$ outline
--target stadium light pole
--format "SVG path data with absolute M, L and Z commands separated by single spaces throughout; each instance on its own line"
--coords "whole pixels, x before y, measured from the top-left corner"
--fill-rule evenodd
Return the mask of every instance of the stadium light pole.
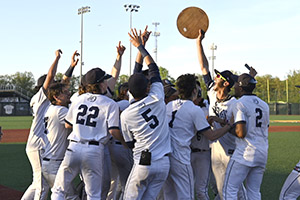
M 140 7 L 139 5 L 129 4 L 125 4 L 124 6 L 126 13 L 127 11 L 130 12 L 130 30 L 131 32 L 132 24 L 132 12 L 138 12 L 138 10 Z M 130 51 L 129 66 L 129 77 L 131 74 L 131 62 L 132 58 L 131 60 L 132 56 L 132 45 L 130 42 Z
M 212 56 L 208 58 L 212 60 L 212 77 L 214 77 L 214 61 L 216 58 L 216 56 L 214 56 L 214 51 L 217 50 L 217 46 L 213 43 L 210 48 L 212 51 Z
M 81 38 L 80 42 L 81 46 L 80 55 L 80 80 L 79 80 L 81 84 L 82 74 L 82 66 L 84 65 L 83 58 L 83 14 L 89 12 L 90 12 L 90 7 L 88 6 L 84 6 L 86 7 L 82 7 L 78 9 L 78 15 L 81 15 Z
M 155 47 L 154 51 L 155 55 L 155 61 L 157 64 L 157 37 L 160 36 L 160 32 L 157 31 L 157 26 L 161 24 L 158 22 L 154 22 L 152 23 L 155 27 L 155 32 L 153 34 L 155 38 Z

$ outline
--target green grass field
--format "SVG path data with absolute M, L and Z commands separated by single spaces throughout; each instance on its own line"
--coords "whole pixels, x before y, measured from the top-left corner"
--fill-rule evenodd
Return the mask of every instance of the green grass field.
M 269 154 L 268 161 L 261 189 L 262 195 L 262 199 L 269 200 L 278 199 L 281 188 L 286 178 L 300 158 L 300 150 L 299 146 L 300 142 L 300 132 L 277 132 L 269 134 Z M 21 191 L 25 191 L 32 181 L 32 173 L 30 164 L 25 153 L 25 144 L 0 144 L 0 184 Z M 0 125 L 5 129 L 19 129 L 30 128 L 32 117 L 0 117 Z M 285 120 L 299 120 L 300 116 L 270 116 L 271 121 L 280 119 Z M 276 123 L 276 125 L 282 125 L 286 123 Z M 300 125 L 299 123 L 293 123 L 293 125 Z

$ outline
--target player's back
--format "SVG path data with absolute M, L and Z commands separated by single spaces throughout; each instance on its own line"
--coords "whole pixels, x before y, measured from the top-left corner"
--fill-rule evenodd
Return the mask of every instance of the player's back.
M 268 104 L 259 98 L 255 95 L 243 95 L 238 101 L 234 112 L 236 116 L 234 117 L 240 119 L 239 121 L 246 121 L 246 128 L 247 132 L 245 138 L 236 138 L 236 148 L 237 154 L 239 151 L 239 156 L 245 158 L 245 164 L 250 165 L 265 165 L 267 160 L 268 150 L 268 138 L 269 116 L 269 109 Z M 232 156 L 236 159 L 236 155 Z
M 85 142 L 88 141 L 101 141 L 106 135 L 107 137 L 108 129 L 112 127 L 112 126 L 119 127 L 119 109 L 117 103 L 111 99 L 101 94 L 96 94 L 86 93 L 81 95 L 72 103 L 68 113 L 66 117 L 66 122 L 72 124 L 73 128 L 73 132 L 71 134 L 68 139 L 72 140 Z
M 191 154 L 190 146 L 192 138 L 195 136 L 196 132 L 210 127 L 206 120 L 204 113 L 200 107 L 195 105 L 191 100 L 184 100 L 178 99 L 168 103 L 167 108 L 167 116 L 169 123 L 169 129 L 170 133 L 173 152 L 172 151 L 173 156 L 182 162 L 186 164 L 190 163 L 190 152 Z
M 126 126 L 122 126 L 122 131 L 128 132 L 127 129 L 132 133 L 134 138 L 136 141 L 133 151 L 134 156 L 134 160 L 137 161 L 140 159 L 140 154 L 143 150 L 148 149 L 152 154 L 152 160 L 156 160 L 162 157 L 171 151 L 170 142 L 170 138 L 168 130 L 168 126 L 166 118 L 166 108 L 163 97 L 163 88 L 162 83 L 155 82 L 151 86 L 150 92 L 148 96 L 136 102 L 131 103 L 129 107 L 122 112 L 121 117 L 121 123 Z M 125 141 L 127 137 L 124 135 Z

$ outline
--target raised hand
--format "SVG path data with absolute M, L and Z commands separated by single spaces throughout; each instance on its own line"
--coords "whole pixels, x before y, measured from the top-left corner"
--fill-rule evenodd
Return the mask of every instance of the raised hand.
M 147 24 L 146 27 L 143 33 L 141 35 L 142 43 L 145 47 L 145 45 L 149 38 L 152 32 L 150 30 L 150 32 L 147 30 L 148 26 Z
M 136 47 L 140 46 L 142 43 L 141 36 L 141 32 L 140 30 L 138 35 L 136 28 L 135 30 L 135 28 L 133 29 L 131 29 L 131 33 L 128 33 L 128 34 L 130 37 L 130 42 Z
M 197 38 L 197 42 L 201 42 L 205 37 L 205 32 L 201 29 L 199 29 L 199 34 Z
M 73 54 L 71 60 L 71 66 L 74 67 L 76 66 L 79 60 L 79 58 L 75 59 L 75 57 L 80 55 L 77 51 L 77 49 Z
M 121 46 L 121 41 L 119 41 L 119 43 L 117 47 L 115 48 L 117 48 L 117 52 L 119 56 L 122 56 L 126 49 L 126 47 L 122 45 Z
M 60 58 L 62 53 L 61 49 L 58 49 L 58 51 L 57 49 L 55 53 L 57 58 L 59 59 Z

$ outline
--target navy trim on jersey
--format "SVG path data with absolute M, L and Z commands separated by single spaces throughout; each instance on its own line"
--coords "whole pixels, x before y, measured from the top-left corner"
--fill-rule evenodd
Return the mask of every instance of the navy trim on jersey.
M 135 65 L 133 73 L 138 73 L 142 72 L 142 69 L 143 65 L 139 63 L 135 62 Z
M 114 92 L 108 87 L 107 88 L 108 92 L 112 95 L 110 96 L 114 96 Z
M 159 71 L 159 69 L 156 64 L 157 63 L 151 63 L 148 65 L 149 71 L 149 79 L 151 84 L 155 82 L 162 82 Z
M 198 133 L 202 134 L 200 133 L 209 129 L 211 129 L 211 127 L 209 126 L 205 128 L 197 131 L 197 133 Z
M 65 119 L 64 120 L 65 122 L 70 125 L 73 126 L 71 122 L 70 122 Z
M 203 76 L 203 77 L 207 90 L 210 90 L 213 85 L 214 85 L 214 81 L 213 81 L 211 76 L 209 72 L 208 74 L 204 75 Z
M 121 130 L 120 129 L 120 128 L 116 126 L 111 126 L 113 127 L 109 127 L 108 130 L 115 129 Z

